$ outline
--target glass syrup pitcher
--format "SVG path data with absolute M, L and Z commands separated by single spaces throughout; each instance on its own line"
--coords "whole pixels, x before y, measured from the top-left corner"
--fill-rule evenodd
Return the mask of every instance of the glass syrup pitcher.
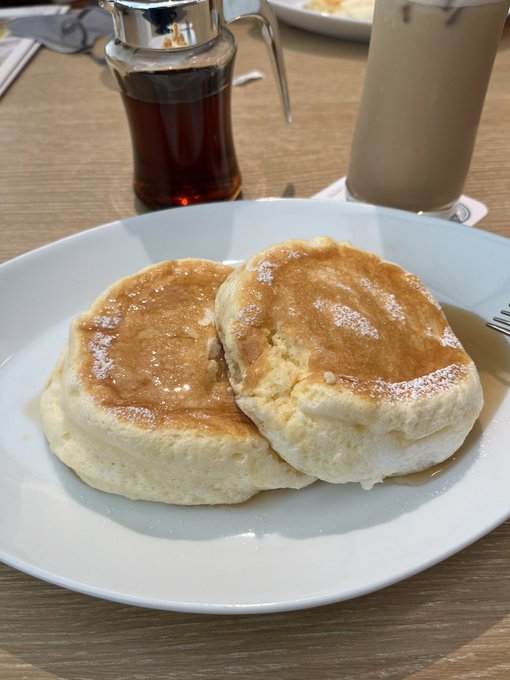
M 233 199 L 241 194 L 241 180 L 233 140 L 231 121 L 231 86 L 236 47 L 235 39 L 225 25 L 247 16 L 260 21 L 278 84 L 284 112 L 289 123 L 291 118 L 286 77 L 276 20 L 267 0 L 162 0 L 142 2 L 138 0 L 102 0 L 101 6 L 113 13 L 115 35 L 107 44 L 105 50 L 107 61 L 119 88 L 126 112 L 131 134 L 134 160 L 134 190 L 139 199 L 151 209 Z

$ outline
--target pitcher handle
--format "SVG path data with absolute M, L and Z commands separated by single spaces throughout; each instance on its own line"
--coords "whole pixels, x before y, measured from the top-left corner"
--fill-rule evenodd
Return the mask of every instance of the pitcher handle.
M 287 122 L 291 123 L 292 119 L 286 73 L 280 41 L 278 25 L 275 15 L 267 0 L 223 0 L 223 14 L 224 20 L 227 24 L 242 18 L 254 18 L 261 22 L 261 31 L 269 52 L 271 62 L 278 85 L 283 109 Z

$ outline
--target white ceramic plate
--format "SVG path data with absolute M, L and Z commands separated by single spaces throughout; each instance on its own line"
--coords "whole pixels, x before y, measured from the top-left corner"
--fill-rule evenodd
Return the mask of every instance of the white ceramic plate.
M 309 10 L 305 8 L 306 0 L 269 0 L 278 18 L 293 26 L 331 37 L 357 41 L 368 42 L 370 37 L 372 21 L 362 21 L 340 16 L 327 14 Z
M 510 301 L 510 240 L 460 225 L 367 206 L 308 200 L 274 200 L 189 207 L 145 215 L 86 231 L 6 263 L 0 267 L 0 558 L 11 566 L 62 586 L 116 601 L 165 609 L 214 613 L 239 613 L 286 610 L 344 600 L 387 586 L 442 560 L 491 530 L 510 515 L 508 436 L 510 420 L 510 344 L 501 336 L 485 328 L 482 319 L 489 318 Z M 378 253 L 419 274 L 446 306 L 454 327 L 479 365 L 487 404 L 460 457 L 444 474 L 419 487 L 383 484 L 367 492 L 352 484 L 339 486 L 319 483 L 300 491 L 265 492 L 241 506 L 188 508 L 132 501 L 90 489 L 50 453 L 39 428 L 37 403 L 46 379 L 66 339 L 69 320 L 93 300 L 99 292 L 116 279 L 162 259 L 194 256 L 235 262 L 268 245 L 292 237 L 308 237 L 325 234 Z

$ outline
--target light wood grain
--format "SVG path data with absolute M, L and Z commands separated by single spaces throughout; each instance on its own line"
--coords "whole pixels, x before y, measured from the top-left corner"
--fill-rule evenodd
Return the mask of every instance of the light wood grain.
M 359 599 L 307 611 L 239 618 L 190 615 L 126 607 L 61 589 L 0 565 L 0 679 L 5 680 L 129 680 L 211 678 L 264 678 L 312 680 L 465 679 L 510 678 L 510 522 L 442 563 L 401 583 Z M 123 109 L 108 72 L 83 55 L 60 55 L 41 50 L 0 102 L 0 208 L 1 220 L 0 261 L 84 229 L 143 211 L 131 192 L 131 149 Z M 234 90 L 233 107 L 236 145 L 244 181 L 244 197 L 281 196 L 310 196 L 345 173 L 367 56 L 367 45 L 325 38 L 283 25 L 282 29 L 294 117 L 292 126 L 284 122 L 266 53 L 257 31 L 247 22 L 234 29 L 239 43 L 236 72 L 259 68 L 267 78 Z M 490 214 L 479 227 L 510 237 L 510 29 L 505 29 L 487 98 L 466 192 L 488 204 Z

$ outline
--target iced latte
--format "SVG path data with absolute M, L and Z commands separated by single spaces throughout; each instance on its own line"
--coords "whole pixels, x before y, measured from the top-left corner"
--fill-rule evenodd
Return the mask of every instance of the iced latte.
M 450 216 L 463 188 L 468 171 L 487 87 L 497 48 L 509 7 L 509 0 L 422 0 L 418 2 L 402 0 L 376 0 L 376 4 L 364 91 L 352 144 L 347 184 L 351 197 L 363 201 L 412 211 Z

